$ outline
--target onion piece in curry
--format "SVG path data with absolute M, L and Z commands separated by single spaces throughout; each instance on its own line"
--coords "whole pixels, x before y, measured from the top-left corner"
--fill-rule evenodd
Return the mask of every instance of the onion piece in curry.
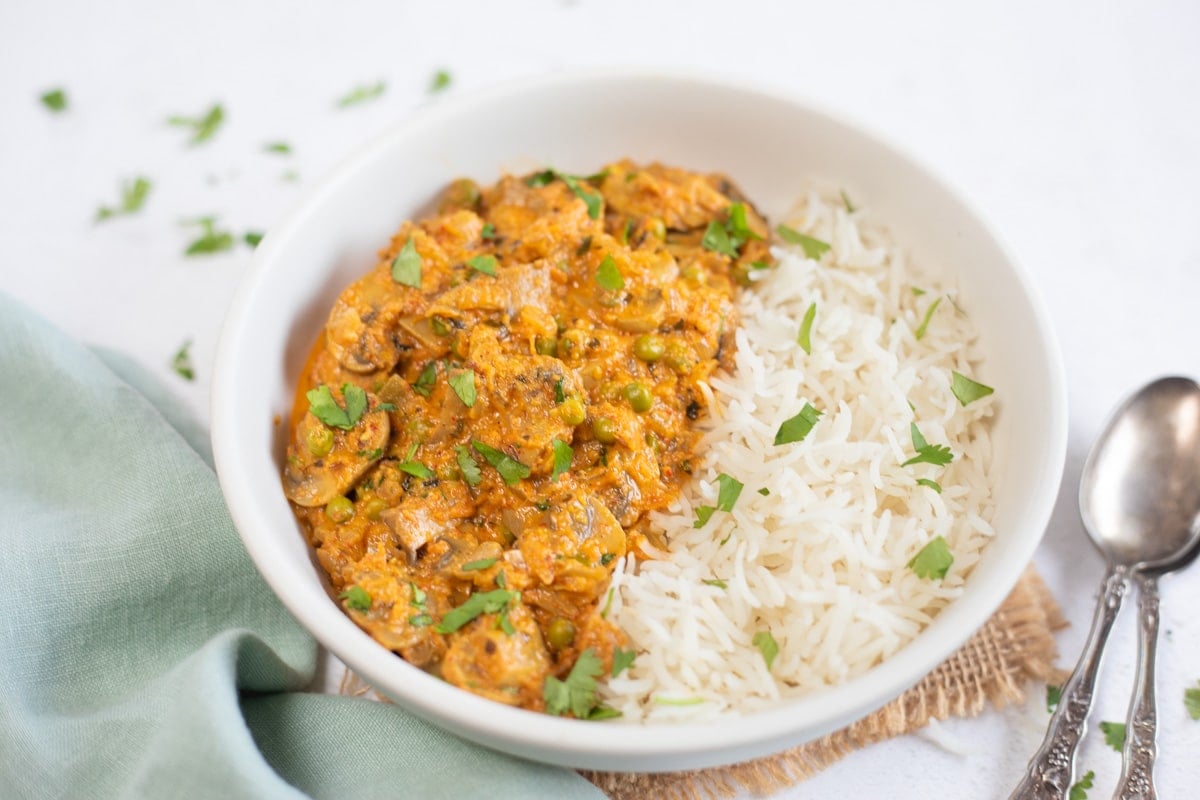
M 696 452 L 695 422 L 708 412 L 701 385 L 717 368 L 732 368 L 736 314 L 732 299 L 748 270 L 771 264 L 765 221 L 727 179 L 654 164 L 641 167 L 622 160 L 587 178 L 546 171 L 523 177 L 507 176 L 486 190 L 465 179 L 450 184 L 434 217 L 401 225 L 375 267 L 339 296 L 300 381 L 283 481 L 285 492 L 351 618 L 386 648 L 455 685 L 504 704 L 567 714 L 572 710 L 547 706 L 548 684 L 568 678 L 582 652 L 609 673 L 624 634 L 604 618 L 604 603 L 615 562 L 648 540 L 660 545 L 648 516 L 676 499 Z

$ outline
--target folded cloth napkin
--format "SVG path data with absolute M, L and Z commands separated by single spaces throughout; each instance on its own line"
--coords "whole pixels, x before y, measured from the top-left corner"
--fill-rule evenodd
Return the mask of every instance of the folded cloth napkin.
M 203 432 L 131 364 L 89 352 L 8 296 L 0 295 L 0 798 L 354 798 L 597 798 L 603 795 L 573 772 L 521 761 L 472 745 L 403 712 L 368 700 L 305 693 L 316 666 L 316 644 L 276 600 L 242 548 L 223 503 Z

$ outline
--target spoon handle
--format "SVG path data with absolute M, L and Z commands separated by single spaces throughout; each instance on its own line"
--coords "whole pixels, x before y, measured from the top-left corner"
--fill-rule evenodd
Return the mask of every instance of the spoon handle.
M 1073 777 L 1075 751 L 1084 733 L 1104 646 L 1128 588 L 1131 570 L 1125 566 L 1110 564 L 1103 580 L 1101 593 L 1088 637 L 1076 668 L 1063 688 L 1057 709 L 1050 721 L 1046 736 L 1041 746 L 1028 765 L 1026 775 L 1011 794 L 1009 800 L 1061 800 L 1067 796 Z
M 1154 574 L 1137 573 L 1134 578 L 1139 594 L 1139 612 L 1140 624 L 1138 668 L 1134 694 L 1129 710 L 1123 756 L 1123 771 L 1113 800 L 1152 800 L 1157 797 L 1154 785 L 1153 770 L 1156 753 L 1156 730 L 1157 722 L 1155 688 L 1155 661 L 1159 619 L 1158 578 Z

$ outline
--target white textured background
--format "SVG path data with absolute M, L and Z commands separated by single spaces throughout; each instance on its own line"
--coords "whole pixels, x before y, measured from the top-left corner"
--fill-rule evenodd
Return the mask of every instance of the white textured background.
M 1086 541 L 1074 505 L 1080 466 L 1111 405 L 1142 382 L 1164 373 L 1200 374 L 1200 4 L 1193 2 L 729 2 L 336 2 L 169 2 L 6 0 L 0 1 L 0 285 L 81 339 L 126 351 L 162 376 L 205 419 L 213 353 L 224 309 L 251 255 L 248 248 L 201 259 L 181 255 L 193 234 L 179 220 L 213 213 L 236 233 L 266 229 L 311 182 L 357 145 L 437 99 L 425 91 L 436 68 L 450 70 L 455 94 L 513 78 L 572 68 L 612 65 L 693 68 L 806 96 L 888 135 L 964 190 L 991 218 L 1029 267 L 1053 314 L 1064 352 L 1070 392 L 1071 440 L 1061 500 L 1037 561 L 1073 623 L 1060 637 L 1064 665 L 1075 660 L 1103 565 Z M 940 725 L 935 736 L 911 736 L 861 751 L 806 783 L 777 795 L 788 798 L 1003 798 L 1016 780 L 1047 719 L 1038 686 L 1028 707 Z M 1199 572 L 1164 581 L 1160 677 L 1160 791 L 1163 797 L 1195 797 L 1200 726 L 1185 715 L 1181 693 L 1200 679 Z M 1134 662 L 1133 614 L 1127 613 L 1113 634 L 1094 720 L 1123 720 Z M 119 182 L 141 173 L 155 184 L 143 213 L 94 226 L 96 207 L 117 202 Z M 211 143 L 189 149 L 184 131 L 163 125 L 168 114 L 197 115 L 220 100 L 228 119 Z M 1093 731 L 1083 745 L 1079 764 L 1098 773 L 1093 798 L 1110 796 L 1120 759 Z M 381 80 L 388 86 L 379 101 L 335 111 L 334 101 L 354 86 Z M 185 384 L 166 365 L 184 339 L 192 339 L 197 381 Z M 57 85 L 69 92 L 70 111 L 52 116 L 37 95 Z M 286 139 L 296 151 L 287 158 L 261 152 L 262 143 Z

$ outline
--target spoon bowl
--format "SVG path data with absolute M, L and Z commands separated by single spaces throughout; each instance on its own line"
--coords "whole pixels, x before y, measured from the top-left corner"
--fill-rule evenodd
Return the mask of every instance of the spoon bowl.
M 1115 412 L 1084 466 L 1080 492 L 1080 508 L 1084 525 L 1098 548 L 1112 563 L 1154 571 L 1169 569 L 1176 560 L 1185 559 L 1200 540 L 1200 386 L 1189 378 L 1169 377 L 1153 381 L 1124 402 Z

